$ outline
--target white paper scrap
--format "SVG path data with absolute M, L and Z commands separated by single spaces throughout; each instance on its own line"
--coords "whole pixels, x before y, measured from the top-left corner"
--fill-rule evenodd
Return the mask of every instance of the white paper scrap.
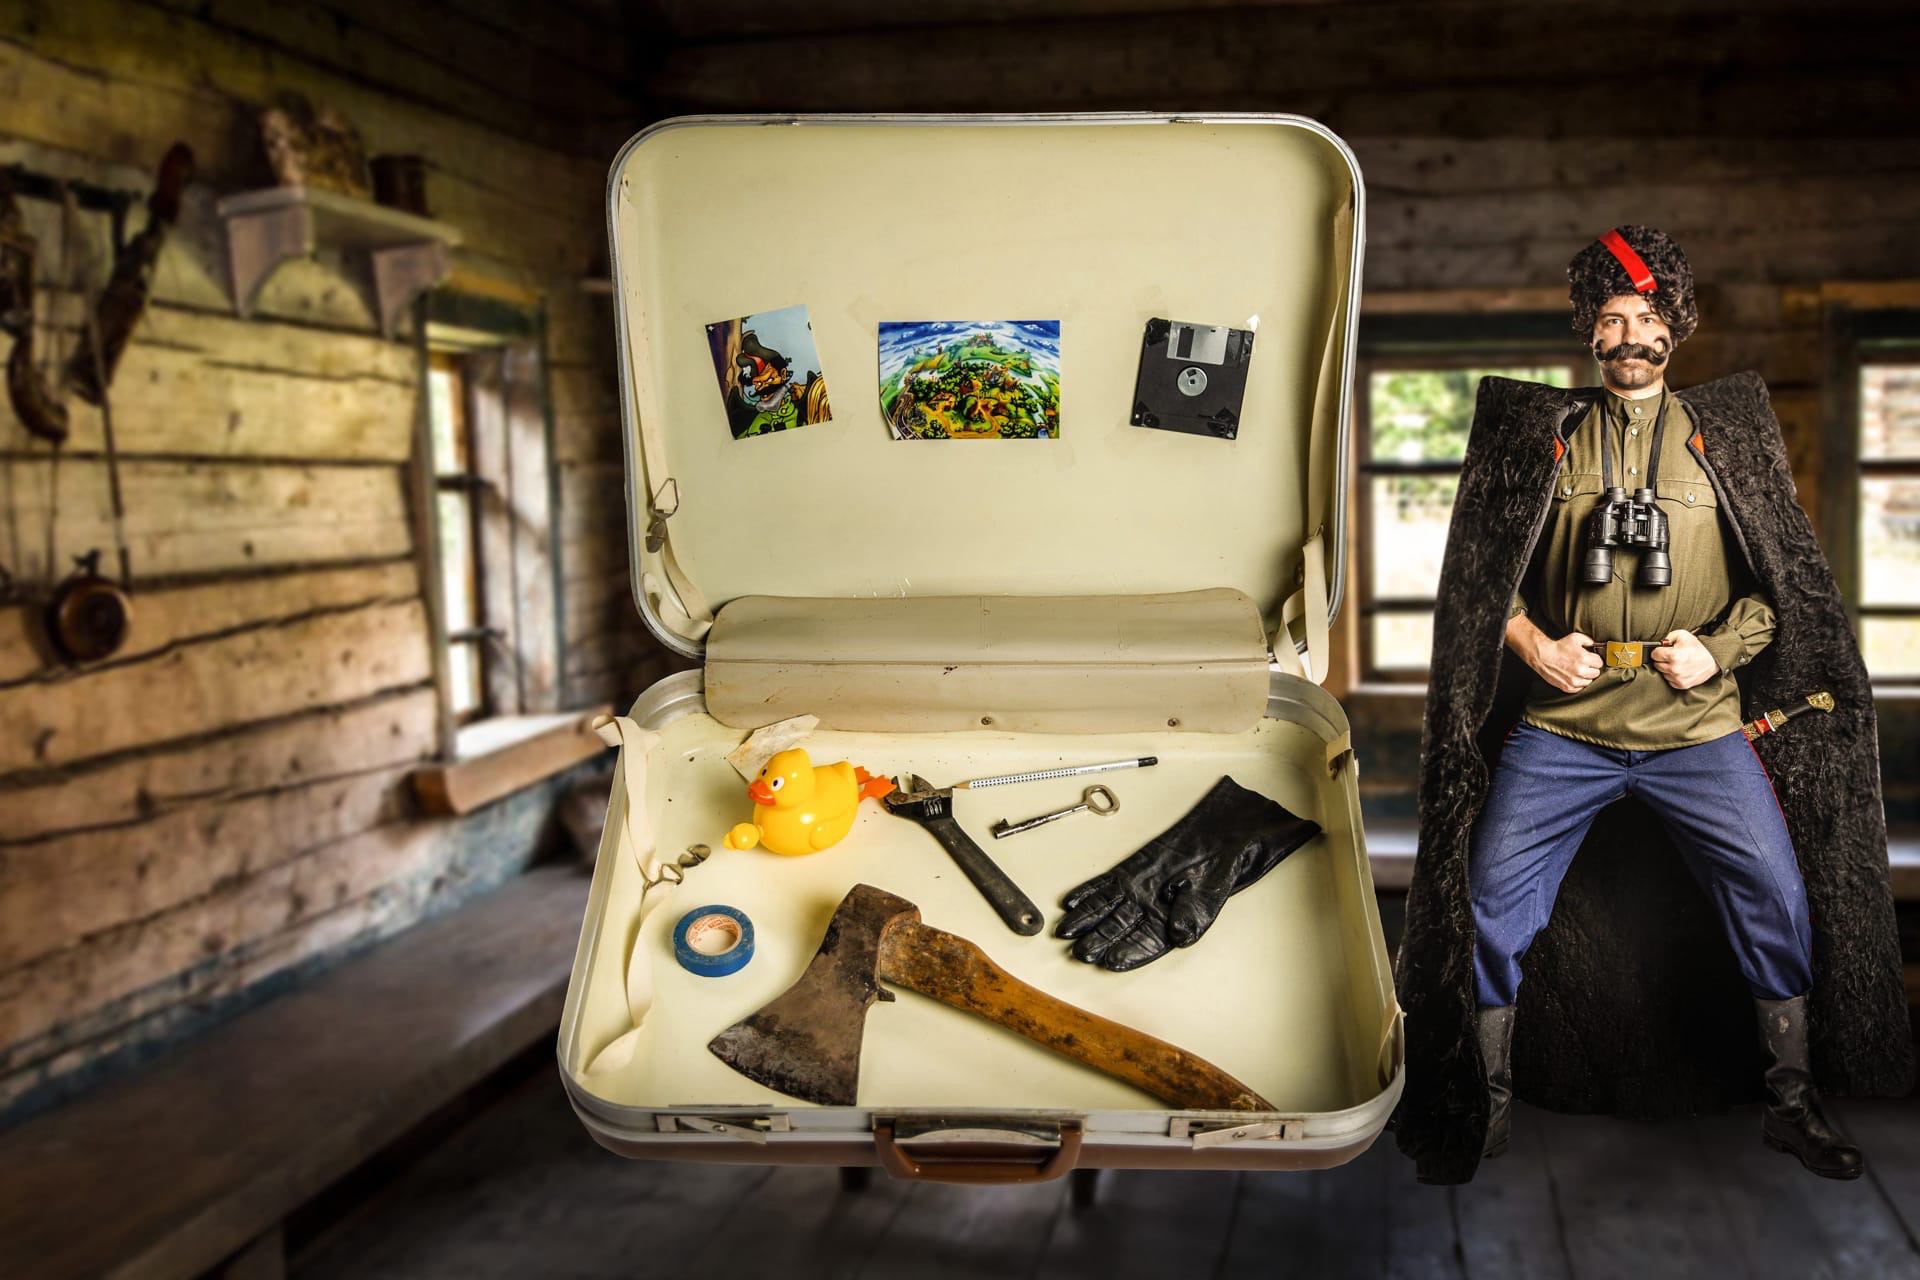
M 802 715 L 770 724 L 754 730 L 743 743 L 728 755 L 727 759 L 743 778 L 751 782 L 772 756 L 796 745 L 809 736 L 819 724 L 819 717 L 811 715 Z

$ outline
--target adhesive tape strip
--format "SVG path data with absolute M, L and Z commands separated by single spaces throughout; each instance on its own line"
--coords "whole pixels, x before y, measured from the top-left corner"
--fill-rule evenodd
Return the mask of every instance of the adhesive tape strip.
M 744 913 L 726 905 L 707 905 L 689 912 L 680 919 L 674 929 L 675 954 L 681 966 L 690 972 L 707 977 L 725 976 L 740 971 L 752 957 L 754 946 L 753 926 Z

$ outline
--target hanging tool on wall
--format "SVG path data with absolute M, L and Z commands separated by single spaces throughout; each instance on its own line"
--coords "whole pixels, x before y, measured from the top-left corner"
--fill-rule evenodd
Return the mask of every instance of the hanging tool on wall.
M 64 443 L 69 433 L 69 422 L 65 404 L 50 394 L 34 357 L 34 334 L 29 328 L 14 334 L 15 341 L 7 362 L 7 385 L 10 402 L 18 421 L 32 434 L 56 445 Z
M 0 173 L 0 328 L 14 339 L 7 363 L 7 386 L 10 403 L 20 424 L 30 433 L 57 446 L 65 441 L 70 430 L 65 405 L 49 388 L 35 357 L 35 295 L 38 241 L 27 229 L 10 181 Z
M 131 622 L 132 602 L 123 586 L 99 572 L 100 549 L 94 549 L 76 560 L 76 570 L 57 586 L 46 608 L 47 635 L 60 656 L 72 663 L 99 661 L 114 654 L 125 642 Z M 126 548 L 121 548 L 123 563 Z
M 13 334 L 33 318 L 32 300 L 37 242 L 26 230 L 9 175 L 0 170 L 0 329 Z
M 15 587 L 19 597 L 39 601 L 45 650 L 65 663 L 93 662 L 109 657 L 124 644 L 131 625 L 130 563 L 111 402 L 105 391 L 111 377 L 108 358 L 117 359 L 144 307 L 148 278 L 167 224 L 177 215 L 180 189 L 191 171 L 191 153 L 177 145 L 163 164 L 161 188 L 148 203 L 155 220 L 135 245 L 121 246 L 124 215 L 134 197 L 15 168 L 0 171 L 0 328 L 15 337 L 8 361 L 8 393 L 17 417 L 28 431 L 55 446 L 47 458 L 48 488 L 45 569 L 50 585 L 38 592 Z M 60 349 L 61 324 L 53 323 L 45 360 L 35 360 L 35 291 L 38 243 L 26 229 L 13 189 L 24 181 L 26 193 L 62 204 L 61 286 L 72 283 L 74 250 L 86 246 L 79 224 L 80 205 L 109 212 L 113 218 L 116 264 L 112 279 L 96 294 L 90 258 L 82 275 L 83 338 L 63 367 Z M 119 578 L 101 572 L 99 548 L 75 558 L 73 572 L 51 585 L 57 554 L 60 446 L 68 439 L 69 423 L 63 395 L 71 387 L 100 407 Z M 83 358 L 92 371 L 82 386 L 74 365 Z
M 85 273 L 85 324 L 75 358 L 91 358 L 97 395 L 89 398 L 79 385 L 74 390 L 99 406 L 106 459 L 119 580 L 101 574 L 97 547 L 76 560 L 76 570 L 56 587 L 46 609 L 45 624 L 52 646 L 68 662 L 94 662 L 110 656 L 124 644 L 130 629 L 132 608 L 130 557 L 124 529 L 124 504 L 119 472 L 111 399 L 107 389 L 112 377 L 106 354 L 123 348 L 137 311 L 116 340 L 104 332 L 101 316 L 108 311 L 108 298 L 121 278 L 124 255 L 117 259 L 114 275 L 96 298 L 90 260 Z M 144 307 L 145 285 L 143 276 L 139 306 Z M 172 208 L 177 211 L 178 189 L 171 196 Z M 186 163 L 190 172 L 190 151 Z
M 147 201 L 148 220 L 143 232 L 121 245 L 119 228 L 116 224 L 114 270 L 92 311 L 93 321 L 66 367 L 66 381 L 83 400 L 99 406 L 125 348 L 147 307 L 154 269 L 170 228 L 177 221 L 182 193 L 194 170 L 194 154 L 185 143 L 175 142 L 161 160 L 154 191 Z

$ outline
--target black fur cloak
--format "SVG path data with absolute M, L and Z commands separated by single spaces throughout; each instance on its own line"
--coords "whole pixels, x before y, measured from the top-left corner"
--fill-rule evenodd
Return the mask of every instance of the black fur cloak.
M 1834 580 L 1794 488 L 1781 434 L 1759 375 L 1747 372 L 1675 394 L 1698 430 L 1690 441 L 1747 563 L 1728 566 L 1738 586 L 1744 568 L 1776 609 L 1774 640 L 1736 675 L 1747 720 L 1825 689 L 1837 700 L 1832 713 L 1808 712 L 1753 743 L 1771 775 L 1805 878 L 1814 941 L 1809 1022 L 1815 1083 L 1829 1094 L 1905 1094 L 1912 1084 L 1913 1058 L 1890 885 L 1874 708 L 1868 678 Z M 1518 718 L 1531 673 L 1502 642 L 1510 603 L 1547 516 L 1560 450 L 1599 394 L 1490 377 L 1482 381 L 1441 571 L 1423 736 L 1418 850 L 1396 969 L 1397 994 L 1406 1012 L 1408 1080 L 1396 1117 L 1397 1140 L 1425 1182 L 1466 1182 L 1476 1170 L 1488 1118 L 1484 1074 L 1475 1032 L 1474 937 L 1467 878 L 1469 842 L 1504 735 Z M 1557 1111 L 1654 1117 L 1717 1109 L 1762 1097 L 1762 1062 L 1754 1005 L 1721 925 L 1652 811 L 1629 799 L 1604 810 L 1571 866 L 1547 926 L 1528 950 L 1516 1008 L 1511 1064 L 1516 1097 Z

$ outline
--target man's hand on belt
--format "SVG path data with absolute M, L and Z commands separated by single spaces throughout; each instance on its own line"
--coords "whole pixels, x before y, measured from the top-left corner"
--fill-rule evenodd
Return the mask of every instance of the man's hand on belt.
M 1508 625 L 1508 642 L 1518 655 L 1549 684 L 1563 692 L 1578 692 L 1588 686 L 1604 667 L 1603 660 L 1586 647 L 1593 643 L 1590 636 L 1576 631 L 1552 641 L 1523 614 L 1511 618 Z
M 1692 632 L 1676 628 L 1665 636 L 1660 646 L 1653 651 L 1651 663 L 1673 689 L 1684 690 L 1697 686 L 1716 676 L 1720 670 L 1718 662 Z

